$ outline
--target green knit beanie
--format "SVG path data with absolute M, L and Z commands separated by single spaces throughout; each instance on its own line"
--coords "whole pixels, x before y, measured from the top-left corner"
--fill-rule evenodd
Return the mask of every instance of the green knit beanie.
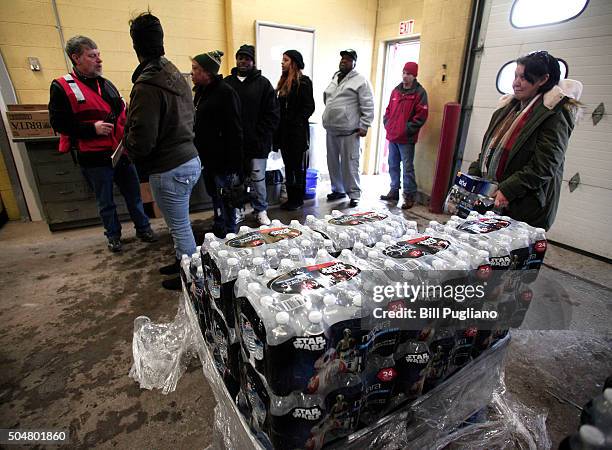
M 223 52 L 219 50 L 215 50 L 192 57 L 202 68 L 215 75 L 217 74 L 220 68 L 221 62 L 221 57 L 223 56 Z

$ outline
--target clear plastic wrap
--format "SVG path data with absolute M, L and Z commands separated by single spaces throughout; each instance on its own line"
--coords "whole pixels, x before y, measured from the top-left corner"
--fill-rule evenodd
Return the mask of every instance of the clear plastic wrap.
M 185 303 L 182 295 L 177 314 L 172 322 L 159 324 L 152 323 L 148 317 L 144 316 L 137 317 L 134 322 L 134 330 L 132 347 L 134 362 L 128 375 L 139 383 L 141 388 L 148 389 L 160 389 L 164 395 L 175 390 L 178 381 L 185 371 L 190 361 L 194 356 L 194 333 L 185 309 Z

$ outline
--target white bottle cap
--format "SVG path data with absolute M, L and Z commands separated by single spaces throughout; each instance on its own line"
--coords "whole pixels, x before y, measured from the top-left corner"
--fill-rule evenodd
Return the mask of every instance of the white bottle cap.
M 416 230 L 412 229 L 407 229 L 405 233 L 406 236 L 409 237 L 410 237 L 416 234 L 417 233 Z
M 247 269 L 241 269 L 238 273 L 238 277 L 241 278 L 246 278 L 250 276 L 250 271 Z
M 242 226 L 239 228 L 239 232 L 241 233 L 245 233 L 249 231 L 251 229 L 247 226 Z
M 602 431 L 598 428 L 590 425 L 582 425 L 579 430 L 579 435 L 584 443 L 594 447 L 603 447 L 605 443 L 605 436 Z
M 322 313 L 319 311 L 311 311 L 308 316 L 309 321 L 316 324 L 321 322 L 322 318 Z
M 283 325 L 288 323 L 290 318 L 288 313 L 283 311 L 276 314 L 276 319 L 277 323 Z
M 198 259 L 200 258 L 200 254 L 197 252 L 196 252 L 191 255 L 191 259 Z
M 326 294 L 323 299 L 324 304 L 327 306 L 331 306 L 336 304 L 336 300 L 334 295 L 330 294 Z
M 376 250 L 370 250 L 368 253 L 368 257 L 369 259 L 373 259 L 377 258 L 379 254 L 378 253 Z
M 395 267 L 395 263 L 392 261 L 388 259 L 387 258 L 384 262 L 384 267 L 387 269 L 391 269 Z
M 407 226 L 412 229 L 417 230 L 417 222 L 415 221 L 407 221 Z
M 345 232 L 341 232 L 338 234 L 338 238 L 341 239 L 349 239 L 349 235 Z
M 290 221 L 290 226 L 293 227 L 299 227 L 300 225 L 299 221 L 294 219 Z
M 304 247 L 309 247 L 313 244 L 312 243 L 311 241 L 307 239 L 303 239 L 300 243 L 301 246 Z
M 262 296 L 260 300 L 260 304 L 265 305 L 263 306 L 269 307 L 274 304 L 274 300 L 272 296 Z
M 349 257 L 353 254 L 352 253 L 349 249 L 343 249 L 341 252 L 341 256 L 348 257 Z
M 266 252 L 266 254 L 270 257 L 277 256 L 277 250 L 275 249 L 268 249 Z
M 608 403 L 612 404 L 612 388 L 608 388 L 604 390 L 603 396 L 604 398 Z
M 206 232 L 204 238 L 206 240 L 214 240 L 215 238 L 215 237 L 214 233 L 210 232 Z
M 285 266 L 292 266 L 293 264 L 291 260 L 287 258 L 282 258 L 280 262 L 280 265 Z
M 265 225 L 261 225 L 257 228 L 260 230 L 265 230 L 269 228 L 269 226 L 264 224 Z
M 353 247 L 353 249 L 359 249 L 365 246 L 364 245 L 362 242 L 356 242 Z
M 262 264 L 264 263 L 264 259 L 261 257 L 256 257 L 252 259 L 253 265 L 257 266 Z
M 228 240 L 232 239 L 236 237 L 236 234 L 234 233 L 227 233 L 226 235 L 226 239 Z
M 321 258 L 326 257 L 329 255 L 327 251 L 324 249 L 319 249 L 316 254 L 317 258 Z
M 315 216 L 311 214 L 308 214 L 306 217 L 306 221 L 309 221 L 316 220 Z
M 218 253 L 218 257 L 221 258 L 225 259 L 226 258 L 229 256 L 229 252 L 226 250 L 220 250 Z
M 341 211 L 337 210 L 332 210 L 331 213 L 331 215 L 335 217 L 340 216 L 342 216 L 343 215 Z
M 360 238 L 361 239 L 365 241 L 369 240 L 369 236 L 368 234 L 364 232 L 360 232 L 359 236 Z
M 234 266 L 239 264 L 239 262 L 237 258 L 232 258 L 234 257 L 227 259 L 227 264 L 230 266 Z
M 289 252 L 290 255 L 293 256 L 299 256 L 300 252 L 299 249 L 295 248 L 292 248 Z
M 255 282 L 252 282 L 247 285 L 247 287 L 248 291 L 252 292 L 256 292 L 261 290 L 261 288 L 259 284 Z
M 201 251 L 201 246 L 196 246 L 196 251 L 199 255 Z
M 433 268 L 436 270 L 444 270 L 446 267 L 446 265 L 444 261 L 440 260 L 434 260 L 432 263 Z
M 429 221 L 429 223 L 430 228 L 431 227 L 436 227 L 434 226 L 441 224 L 438 221 L 433 220 Z
M 277 273 L 278 272 L 274 269 L 270 268 L 271 269 L 266 269 L 265 273 L 265 277 L 268 278 L 272 278 L 276 277 Z
M 213 249 L 217 248 L 221 245 L 220 244 L 218 241 L 214 241 L 210 243 L 210 247 Z
M 545 234 L 545 229 L 541 228 L 535 228 L 535 232 L 539 234 Z
M 361 294 L 357 293 L 357 294 L 353 296 L 352 300 L 352 304 L 357 307 L 361 307 L 362 305 L 362 298 Z
M 181 258 L 181 261 L 189 261 L 190 259 L 190 258 L 187 254 L 183 254 Z

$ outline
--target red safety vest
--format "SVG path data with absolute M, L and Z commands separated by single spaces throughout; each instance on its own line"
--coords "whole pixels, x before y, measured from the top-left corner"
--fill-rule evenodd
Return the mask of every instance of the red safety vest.
M 100 92 L 96 92 L 80 80 L 73 74 L 67 74 L 55 80 L 63 87 L 63 88 L 70 102 L 76 120 L 87 123 L 94 123 L 100 120 L 107 121 L 112 111 L 111 107 L 102 97 Z M 77 144 L 78 150 L 82 152 L 109 151 L 116 148 L 123 137 L 126 118 L 126 109 L 124 105 L 121 113 L 115 122 L 114 133 L 108 136 L 96 136 L 92 138 L 79 138 Z M 70 151 L 70 137 L 64 134 L 60 134 L 59 151 L 63 153 Z

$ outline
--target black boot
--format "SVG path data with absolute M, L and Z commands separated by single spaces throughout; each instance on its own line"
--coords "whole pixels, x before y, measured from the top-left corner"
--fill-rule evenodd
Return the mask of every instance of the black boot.
M 175 259 L 174 263 L 171 264 L 160 268 L 159 271 L 162 275 L 170 275 L 179 274 L 180 270 L 180 261 L 176 259 Z
M 390 201 L 399 201 L 399 190 L 390 189 L 390 190 L 387 194 L 379 196 L 381 200 Z
M 162 281 L 162 285 L 166 290 L 180 291 L 182 288 L 181 278 L 179 277 L 174 277 L 176 278 L 172 278 Z

